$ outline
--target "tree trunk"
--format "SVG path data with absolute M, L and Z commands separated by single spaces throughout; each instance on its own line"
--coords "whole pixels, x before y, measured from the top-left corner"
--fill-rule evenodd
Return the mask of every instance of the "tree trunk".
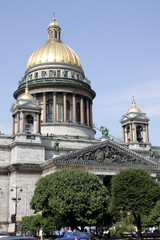
M 133 211 L 133 215 L 135 219 L 136 224 L 138 231 L 138 239 L 141 240 L 142 240 L 142 236 L 141 229 L 142 231 L 141 226 L 141 216 L 139 213 L 136 217 L 136 215 Z

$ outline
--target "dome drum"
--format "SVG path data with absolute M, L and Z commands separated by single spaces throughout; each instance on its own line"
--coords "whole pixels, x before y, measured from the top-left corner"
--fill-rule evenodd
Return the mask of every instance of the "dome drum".
M 96 94 L 95 93 L 88 84 L 82 81 L 73 80 L 67 79 L 69 80 L 63 79 L 51 79 L 50 78 L 46 79 L 32 80 L 28 81 L 28 85 L 30 90 L 30 94 L 34 95 L 36 94 L 50 92 L 65 92 L 78 94 L 89 97 L 90 99 L 94 99 Z M 26 83 L 24 80 L 19 86 L 19 87 L 14 93 L 14 98 L 17 99 L 23 94 L 25 89 Z
M 46 64 L 47 65 L 37 66 L 32 68 L 27 71 L 26 72 L 25 77 L 21 80 L 19 82 L 19 88 L 24 87 L 27 78 L 29 84 L 35 84 L 43 82 L 51 81 L 55 82 L 56 81 L 62 81 L 74 84 L 78 84 L 83 85 L 87 87 L 90 87 L 90 83 L 91 83 L 86 77 L 85 79 L 84 73 L 82 70 L 77 68 L 78 67 L 73 67 L 64 65 L 60 65 Z

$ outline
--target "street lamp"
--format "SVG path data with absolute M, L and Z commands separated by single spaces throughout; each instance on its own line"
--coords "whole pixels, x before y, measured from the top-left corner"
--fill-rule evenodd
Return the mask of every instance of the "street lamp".
M 13 191 L 11 192 L 15 191 L 15 197 L 13 197 L 10 199 L 14 202 L 15 206 L 15 216 L 14 220 L 15 226 L 15 230 L 14 231 L 16 235 L 17 232 L 17 218 L 16 220 L 17 216 L 17 205 L 21 199 L 21 198 L 17 196 L 17 194 L 18 188 L 21 193 L 23 191 L 22 187 L 16 186 L 12 186 L 11 190 L 9 191 Z

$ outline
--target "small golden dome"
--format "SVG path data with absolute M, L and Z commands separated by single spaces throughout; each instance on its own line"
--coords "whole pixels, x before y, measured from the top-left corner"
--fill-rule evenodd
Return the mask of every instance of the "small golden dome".
M 48 30 L 48 42 L 39 48 L 33 53 L 29 59 L 27 66 L 27 70 L 28 69 L 36 65 L 48 63 L 61 63 L 73 65 L 82 69 L 82 65 L 80 60 L 79 58 L 73 50 L 69 47 L 61 42 L 61 28 L 60 28 L 58 23 L 54 20 L 56 19 L 54 17 L 53 20 L 49 25 Z
M 57 19 L 53 18 L 53 21 L 50 23 L 48 28 L 53 27 L 60 28 L 58 22 L 54 21 Z
M 133 107 L 129 109 L 127 113 L 136 112 L 141 112 L 141 110 L 140 109 L 136 107 L 134 99 L 134 98 L 133 96 L 132 106 Z
M 16 100 L 34 100 L 34 97 L 30 94 L 29 93 L 28 85 L 26 81 L 26 84 L 25 93 L 19 96 L 20 97 Z

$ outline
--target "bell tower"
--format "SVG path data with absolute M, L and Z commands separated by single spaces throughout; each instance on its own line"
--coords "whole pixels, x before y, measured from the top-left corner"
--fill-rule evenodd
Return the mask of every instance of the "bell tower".
M 12 116 L 12 129 L 13 145 L 11 149 L 11 164 L 20 163 L 40 163 L 44 161 L 45 157 L 45 151 L 43 143 L 42 145 L 41 130 L 41 108 L 38 101 L 34 99 L 34 98 L 30 93 L 29 95 L 28 84 L 26 80 L 26 84 L 25 93 L 20 96 L 15 103 L 13 103 L 11 108 Z
M 127 145 L 128 145 L 129 149 L 140 151 L 143 150 L 148 151 L 151 145 L 149 141 L 149 136 L 148 125 L 149 119 L 144 112 L 143 114 L 140 109 L 136 107 L 136 104 L 133 96 L 132 106 L 125 115 L 123 115 L 121 120 L 120 121 L 122 125 L 122 129 L 123 143 Z
M 41 113 L 41 108 L 39 105 L 38 101 L 34 99 L 34 98 L 30 93 L 29 95 L 28 83 L 26 80 L 26 84 L 25 93 L 18 98 L 16 103 L 13 104 L 11 108 L 12 116 L 12 135 L 16 135 L 14 136 L 21 135 L 36 135 L 41 133 L 41 123 L 40 119 Z

